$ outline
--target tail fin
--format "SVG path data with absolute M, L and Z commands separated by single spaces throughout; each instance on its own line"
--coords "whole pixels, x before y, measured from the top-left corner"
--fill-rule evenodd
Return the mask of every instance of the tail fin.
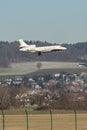
M 19 39 L 20 48 L 21 47 L 27 47 L 28 45 L 22 40 L 24 39 Z

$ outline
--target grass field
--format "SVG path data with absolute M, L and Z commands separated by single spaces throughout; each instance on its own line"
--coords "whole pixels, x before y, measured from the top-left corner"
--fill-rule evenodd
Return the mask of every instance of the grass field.
M 41 62 L 39 61 L 37 62 L 31 62 L 17 63 L 13 63 L 9 66 L 11 67 L 5 68 L 0 68 L 0 76 L 11 75 L 17 75 L 30 74 L 37 73 L 41 74 L 42 72 L 42 74 L 55 73 L 61 72 L 76 73 L 87 72 L 87 67 L 79 67 L 79 63 L 77 62 Z M 41 68 L 39 69 L 38 70 L 37 65 L 38 63 L 39 62 L 41 63 Z
M 53 117 L 52 130 L 75 130 L 75 119 L 74 114 L 54 114 Z M 50 115 L 48 114 L 39 114 L 41 115 L 37 114 L 30 115 L 32 114 L 28 115 L 29 120 L 28 123 L 28 129 L 31 130 L 51 130 L 51 126 Z M 26 115 L 6 115 L 5 118 L 5 130 L 27 130 L 27 126 Z M 78 119 L 77 126 L 78 130 L 87 130 L 87 113 L 86 115 L 82 114 L 80 114 L 78 115 Z M 2 123 L 2 119 L 1 119 L 2 117 L 0 116 L 0 130 L 3 130 Z
M 51 121 L 51 117 L 49 113 L 47 114 L 42 112 L 42 114 L 38 112 L 36 113 L 38 114 L 31 113 L 29 114 L 28 112 L 28 124 L 27 123 L 27 118 L 26 114 L 22 113 L 24 114 L 11 114 L 9 113 L 4 115 L 4 130 L 82 130 L 87 130 L 87 112 L 82 113 L 78 113 L 77 116 L 77 129 L 76 129 L 75 120 L 75 114 L 73 112 L 69 112 L 69 113 L 64 111 L 63 115 L 62 113 L 61 115 L 62 112 L 62 110 L 60 114 L 60 111 L 59 113 L 55 112 L 55 114 L 52 114 L 52 119 Z M 1 117 L 3 117 L 0 113 L 0 130 L 3 130 L 3 118 Z M 27 124 L 28 126 L 28 127 L 27 129 Z

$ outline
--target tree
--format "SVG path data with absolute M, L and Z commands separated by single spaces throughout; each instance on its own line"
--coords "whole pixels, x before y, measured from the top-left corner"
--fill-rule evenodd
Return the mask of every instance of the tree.
M 6 109 L 10 107 L 10 90 L 7 86 L 7 88 L 1 86 L 0 89 L 0 109 Z
M 40 62 L 38 62 L 37 65 L 38 70 L 40 70 L 41 66 L 42 68 L 42 63 Z

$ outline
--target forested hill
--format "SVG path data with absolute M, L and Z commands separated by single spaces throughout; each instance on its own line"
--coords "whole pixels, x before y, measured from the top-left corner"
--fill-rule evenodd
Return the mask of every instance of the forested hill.
M 19 49 L 19 44 L 16 40 L 15 42 L 0 41 L 0 65 L 1 67 L 5 67 L 9 66 L 10 63 L 14 62 L 29 61 L 39 61 L 37 60 L 42 61 L 77 61 L 86 60 L 87 58 L 87 42 L 82 42 L 71 44 L 60 44 L 63 46 L 67 48 L 67 50 L 66 51 L 58 52 L 42 53 L 41 57 L 40 55 L 39 57 L 38 54 L 33 54 L 26 52 L 20 52 Z M 27 41 L 26 40 L 27 44 L 31 45 L 32 44 L 36 44 L 38 46 L 55 45 L 56 44 L 47 43 L 49 42 L 33 41 Z

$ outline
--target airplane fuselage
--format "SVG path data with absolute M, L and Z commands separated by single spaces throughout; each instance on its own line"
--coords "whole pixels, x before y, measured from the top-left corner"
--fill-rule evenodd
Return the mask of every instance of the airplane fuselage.
M 20 46 L 20 51 L 28 52 L 37 53 L 39 54 L 37 55 L 41 55 L 41 53 L 43 53 L 53 51 L 61 51 L 66 50 L 66 48 L 58 45 L 46 46 L 37 47 L 36 45 L 28 45 L 21 39 L 19 40 Z

